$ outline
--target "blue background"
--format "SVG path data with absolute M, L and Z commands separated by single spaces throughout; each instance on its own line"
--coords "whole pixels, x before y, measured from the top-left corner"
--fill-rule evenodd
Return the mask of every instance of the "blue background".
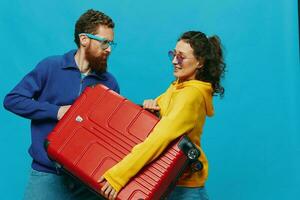
M 245 200 L 262 199 L 267 200 L 300 199 L 300 127 L 299 118 L 300 82 L 297 0 L 257 0 L 247 1 L 237 0 L 177 1 L 173 0 L 155 1 L 124 0 L 120 1 L 80 1 L 66 0 L 38 1 L 4 0 L 0 2 L 1 76 L 0 101 L 17 84 L 20 79 L 34 67 L 38 61 L 49 55 L 61 54 L 76 46 L 73 42 L 74 23 L 80 15 L 89 8 L 102 10 L 113 18 L 116 24 L 115 33 L 118 46 L 111 55 L 109 69 L 120 81 L 122 95 L 139 104 L 146 98 L 152 98 L 163 92 L 172 80 L 172 67 L 167 57 L 167 50 L 174 48 L 177 38 L 182 32 L 193 29 L 201 30 L 209 35 L 216 34 L 220 36 L 225 47 L 225 55 L 228 69 L 224 83 L 226 90 L 225 99 L 215 98 L 216 116 L 207 120 L 202 143 L 210 162 L 210 175 L 206 186 L 212 200 Z M 8 112 L 1 106 L 0 111 L 1 123 L 0 146 L 1 150 L 0 181 L 1 200 L 22 199 L 30 167 L 30 160 L 27 150 L 30 143 L 29 121 Z

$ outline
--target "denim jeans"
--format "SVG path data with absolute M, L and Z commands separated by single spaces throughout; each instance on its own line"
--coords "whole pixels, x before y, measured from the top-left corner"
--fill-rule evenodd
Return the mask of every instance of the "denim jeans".
M 209 200 L 205 187 L 195 187 L 197 188 L 183 187 L 177 186 L 171 193 L 167 199 L 170 200 Z
M 41 172 L 32 169 L 24 196 L 23 200 L 92 200 L 101 199 L 96 195 L 85 187 L 76 181 L 69 177 L 63 176 L 59 176 L 54 174 Z

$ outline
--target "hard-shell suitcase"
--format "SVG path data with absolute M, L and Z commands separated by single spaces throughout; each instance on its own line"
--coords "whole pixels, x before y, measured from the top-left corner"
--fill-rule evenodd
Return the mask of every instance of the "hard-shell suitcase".
M 102 85 L 95 85 L 97 86 L 87 88 L 74 103 L 47 138 L 45 145 L 48 155 L 62 171 L 66 172 L 77 178 L 92 190 L 100 195 L 99 191 L 102 186 L 98 182 L 99 178 L 103 175 L 105 171 L 114 165 L 127 155 L 135 145 L 143 141 L 149 134 L 159 120 L 156 116 Z M 196 160 L 201 152 L 189 141 L 188 137 L 184 136 L 171 143 L 160 157 L 143 168 L 118 194 L 117 199 L 123 200 L 132 199 L 160 199 L 165 197 L 172 188 L 183 171 L 190 162 Z M 198 162 L 196 168 L 201 169 L 201 163 Z

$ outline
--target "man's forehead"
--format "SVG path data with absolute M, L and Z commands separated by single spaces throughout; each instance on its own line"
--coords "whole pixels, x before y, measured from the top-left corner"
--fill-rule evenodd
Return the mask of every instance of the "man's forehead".
M 103 37 L 109 40 L 113 40 L 114 36 L 114 32 L 112 28 L 105 26 L 100 25 L 97 30 L 95 35 L 97 35 L 101 37 Z

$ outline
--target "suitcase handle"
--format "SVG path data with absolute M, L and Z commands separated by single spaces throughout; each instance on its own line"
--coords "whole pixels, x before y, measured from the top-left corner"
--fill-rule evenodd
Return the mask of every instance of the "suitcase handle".
M 139 106 L 145 110 L 155 115 L 156 117 L 160 118 L 161 116 L 160 117 L 160 112 L 156 110 L 147 109 L 143 108 L 143 105 L 139 104 L 137 105 Z

